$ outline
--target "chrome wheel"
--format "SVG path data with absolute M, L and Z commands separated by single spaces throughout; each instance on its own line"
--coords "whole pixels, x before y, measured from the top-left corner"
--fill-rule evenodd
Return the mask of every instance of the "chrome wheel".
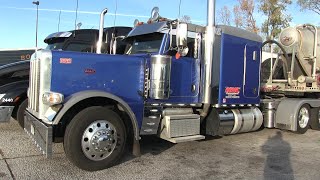
M 306 107 L 302 107 L 299 111 L 298 118 L 298 123 L 300 127 L 301 129 L 302 127 L 302 129 L 307 127 L 308 123 L 310 118 L 309 111 Z
M 97 120 L 99 121 L 95 121 L 89 125 L 86 129 L 83 134 L 81 143 L 82 149 L 86 157 L 94 161 L 100 161 L 108 157 L 114 150 L 116 146 L 117 142 L 117 135 L 116 128 L 109 121 L 105 120 Z

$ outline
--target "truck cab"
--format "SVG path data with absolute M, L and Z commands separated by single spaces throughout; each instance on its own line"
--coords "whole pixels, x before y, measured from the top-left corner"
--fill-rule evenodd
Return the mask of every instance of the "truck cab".
M 139 140 L 146 135 L 154 135 L 173 143 L 204 139 L 206 135 L 233 134 L 257 130 L 262 125 L 262 112 L 256 107 L 260 104 L 259 89 L 259 83 L 260 51 L 262 40 L 258 35 L 236 28 L 227 26 L 214 26 L 210 23 L 205 27 L 161 18 L 155 8 L 148 23 L 136 23 L 135 27 L 124 39 L 128 44 L 124 55 L 101 54 L 103 45 L 100 34 L 97 47 L 97 54 L 84 52 L 75 52 L 42 50 L 33 55 L 31 62 L 31 73 L 28 93 L 29 101 L 24 124 L 25 129 L 36 141 L 40 148 L 47 157 L 52 156 L 52 142 L 63 142 L 66 155 L 75 165 L 83 169 L 91 171 L 102 169 L 112 166 L 122 157 L 126 144 L 132 140 L 134 156 L 139 154 Z M 103 18 L 99 28 L 103 29 Z

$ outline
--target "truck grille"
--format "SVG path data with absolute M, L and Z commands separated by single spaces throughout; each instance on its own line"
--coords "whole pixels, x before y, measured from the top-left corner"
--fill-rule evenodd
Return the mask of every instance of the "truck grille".
M 30 72 L 29 91 L 29 108 L 38 113 L 39 111 L 39 102 L 40 96 L 39 98 L 40 84 L 40 58 L 36 58 L 30 61 Z

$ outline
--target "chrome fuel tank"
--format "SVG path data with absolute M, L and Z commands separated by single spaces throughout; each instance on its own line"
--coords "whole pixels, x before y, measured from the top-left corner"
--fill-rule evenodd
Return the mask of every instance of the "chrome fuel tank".
M 168 99 L 170 95 L 170 86 L 171 66 L 171 61 L 172 57 L 171 56 L 161 55 L 154 55 L 151 58 L 150 80 L 151 87 L 150 88 L 150 98 L 157 99 Z

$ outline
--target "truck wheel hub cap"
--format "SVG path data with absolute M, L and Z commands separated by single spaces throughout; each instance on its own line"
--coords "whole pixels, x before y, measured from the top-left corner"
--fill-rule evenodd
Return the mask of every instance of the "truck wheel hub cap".
M 82 149 L 86 157 L 92 160 L 96 161 L 100 161 L 108 157 L 114 150 L 116 146 L 117 142 L 117 135 L 115 127 L 108 121 L 104 120 L 99 120 L 90 124 L 86 129 L 83 134 L 81 143 Z
M 299 117 L 299 121 L 298 122 L 300 127 L 302 128 L 306 128 L 308 124 L 309 118 L 310 120 L 309 112 L 307 108 L 304 107 L 300 109 L 298 119 Z

